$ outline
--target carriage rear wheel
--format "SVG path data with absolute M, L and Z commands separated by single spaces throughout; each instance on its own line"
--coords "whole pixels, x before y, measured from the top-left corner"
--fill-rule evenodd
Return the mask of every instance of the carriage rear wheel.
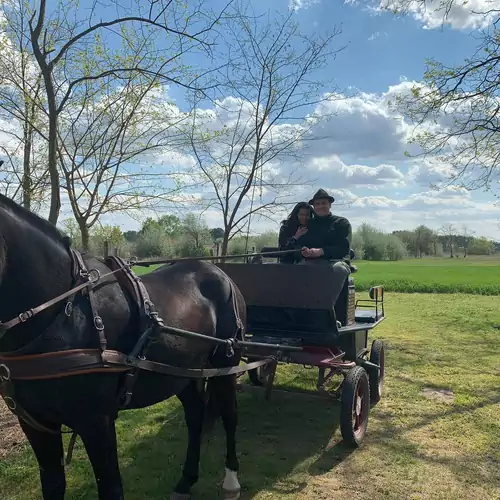
M 368 374 L 364 368 L 360 366 L 356 366 L 348 371 L 345 376 L 342 386 L 341 401 L 340 427 L 343 440 L 347 444 L 354 447 L 358 447 L 361 443 L 366 433 L 370 407 L 370 386 Z
M 370 354 L 370 361 L 380 367 L 379 373 L 374 372 L 370 374 L 370 399 L 373 406 L 380 401 L 382 395 L 384 382 L 385 362 L 385 350 L 383 341 L 378 339 L 373 341 Z

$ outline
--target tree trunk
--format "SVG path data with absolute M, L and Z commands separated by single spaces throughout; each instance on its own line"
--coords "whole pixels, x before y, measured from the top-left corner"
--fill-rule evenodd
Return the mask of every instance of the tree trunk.
M 51 63 L 47 63 L 47 54 L 42 51 L 39 44 L 39 39 L 44 25 L 45 17 L 46 0 L 41 0 L 39 8 L 39 15 L 36 27 L 33 29 L 30 21 L 31 43 L 33 52 L 43 77 L 47 99 L 49 127 L 48 136 L 48 168 L 50 177 L 51 189 L 51 196 L 49 216 L 49 221 L 55 225 L 58 219 L 60 210 L 60 182 L 57 158 L 57 138 L 58 114 L 55 91 L 53 83 L 52 74 L 53 68 Z
M 28 123 L 24 123 L 24 147 L 22 191 L 22 201 L 23 205 L 27 210 L 31 210 L 32 184 L 31 172 L 30 163 L 31 159 L 32 137 L 32 127 Z
M 82 250 L 84 251 L 88 251 L 89 249 L 89 242 L 90 240 L 89 229 L 86 224 L 86 220 L 77 220 L 80 229 L 82 246 Z
M 222 256 L 226 256 L 228 251 L 229 237 L 229 231 L 225 231 L 223 239 L 221 245 L 220 255 Z
M 61 204 L 60 201 L 60 181 L 57 160 L 57 112 L 54 89 L 52 80 L 52 76 L 49 72 L 46 79 L 44 71 L 44 77 L 47 95 L 49 116 L 48 151 L 48 165 L 50 177 L 51 191 L 51 198 L 50 205 L 49 220 L 52 224 L 56 224 L 59 216 Z

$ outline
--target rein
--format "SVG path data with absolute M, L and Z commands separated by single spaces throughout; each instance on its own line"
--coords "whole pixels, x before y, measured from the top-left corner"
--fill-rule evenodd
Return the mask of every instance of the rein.
M 136 260 L 131 260 L 130 263 L 133 266 L 149 267 L 151 265 L 174 263 L 184 261 L 204 261 L 225 260 L 229 260 L 259 256 L 266 257 L 277 257 L 277 256 L 290 254 L 299 251 L 297 248 L 293 250 L 284 250 L 268 252 L 263 252 L 247 254 L 238 254 L 222 256 L 189 257 L 166 259 L 142 261 Z
M 14 318 L 6 322 L 0 322 L 0 341 L 7 331 L 16 326 L 27 321 L 33 317 L 54 305 L 86 288 L 94 285 L 104 278 L 111 276 L 127 267 L 131 267 L 129 263 L 127 265 L 102 275 L 100 273 L 97 269 L 90 270 L 85 277 L 81 272 L 80 276 L 87 279 L 87 281 L 47 301 L 36 307 L 23 312 Z

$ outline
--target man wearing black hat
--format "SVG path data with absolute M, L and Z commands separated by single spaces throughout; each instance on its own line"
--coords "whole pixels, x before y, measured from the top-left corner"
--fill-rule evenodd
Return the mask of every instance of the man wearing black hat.
M 315 216 L 310 222 L 307 233 L 300 237 L 296 244 L 301 247 L 301 254 L 305 260 L 305 263 L 325 263 L 329 261 L 336 260 L 347 262 L 349 261 L 350 241 L 352 234 L 351 224 L 346 218 L 334 215 L 330 211 L 334 198 L 327 193 L 324 189 L 319 189 L 308 203 L 313 206 L 315 212 Z

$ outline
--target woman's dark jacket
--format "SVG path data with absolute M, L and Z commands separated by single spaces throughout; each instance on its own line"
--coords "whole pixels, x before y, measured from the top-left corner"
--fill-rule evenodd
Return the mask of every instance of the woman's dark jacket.
M 295 224 L 288 224 L 285 220 L 281 225 L 279 234 L 278 243 L 280 251 L 288 250 L 292 250 L 296 248 L 297 242 L 293 237 L 299 227 Z M 282 255 L 279 259 L 281 263 L 293 263 L 300 259 L 298 252 L 296 253 L 291 253 L 287 255 Z M 301 241 L 301 238 L 298 239 Z

